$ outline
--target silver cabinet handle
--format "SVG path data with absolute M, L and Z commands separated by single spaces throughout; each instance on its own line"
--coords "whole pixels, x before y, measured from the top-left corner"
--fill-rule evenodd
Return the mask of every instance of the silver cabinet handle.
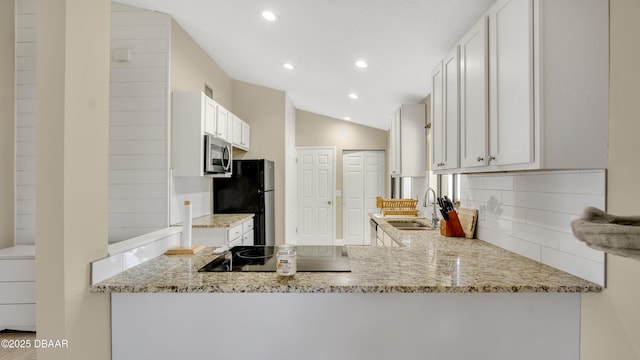
M 488 161 L 491 162 L 491 161 L 496 159 L 496 157 L 494 156 L 490 156 Z
M 330 204 L 333 202 L 329 201 L 326 203 L 330 205 Z
M 484 158 L 480 156 L 477 157 L 477 162 L 481 162 L 484 161 Z

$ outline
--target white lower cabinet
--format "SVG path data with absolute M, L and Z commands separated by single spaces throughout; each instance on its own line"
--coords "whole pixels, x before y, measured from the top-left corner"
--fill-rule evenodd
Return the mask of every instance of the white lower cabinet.
M 215 247 L 228 246 L 228 247 L 244 245 L 253 245 L 253 234 L 254 220 L 253 217 L 245 220 L 241 223 L 228 228 L 193 227 L 192 232 L 192 244 L 200 244 L 209 247 Z
M 253 218 L 243 222 L 242 227 L 242 245 L 245 246 L 253 246 L 254 244 L 254 223 Z
M 385 232 L 384 232 L 380 226 L 378 226 L 377 229 L 376 238 L 377 240 L 376 245 L 380 247 L 380 246 L 393 247 L 399 247 L 399 244 L 391 238 L 391 236 Z
M 32 246 L 17 246 L 0 250 L 0 330 L 6 329 L 28 331 L 35 331 L 35 248 Z

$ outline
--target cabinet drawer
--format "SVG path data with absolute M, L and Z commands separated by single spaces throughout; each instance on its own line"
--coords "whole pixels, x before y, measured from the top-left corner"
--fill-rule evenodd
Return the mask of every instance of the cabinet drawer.
M 0 329 L 21 327 L 30 327 L 35 326 L 35 304 L 19 304 L 17 305 L 0 305 Z
M 228 237 L 227 237 L 229 241 L 233 240 L 241 236 L 242 234 L 243 225 L 241 224 L 240 224 L 233 227 L 228 230 Z
M 35 304 L 35 282 L 29 282 L 6 282 L 0 283 L 0 304 Z
M 19 260 L 0 260 L 0 281 L 35 281 L 35 260 L 26 260 L 23 259 Z
M 254 223 L 253 218 L 242 223 L 242 232 L 243 234 L 254 229 Z

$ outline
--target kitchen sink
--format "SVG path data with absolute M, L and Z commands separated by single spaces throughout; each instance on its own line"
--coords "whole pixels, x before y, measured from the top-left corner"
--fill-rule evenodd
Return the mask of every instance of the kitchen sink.
M 419 222 L 411 221 L 407 222 L 393 221 L 388 221 L 388 225 L 389 224 L 397 229 L 402 230 L 430 230 L 433 229 L 429 226 Z

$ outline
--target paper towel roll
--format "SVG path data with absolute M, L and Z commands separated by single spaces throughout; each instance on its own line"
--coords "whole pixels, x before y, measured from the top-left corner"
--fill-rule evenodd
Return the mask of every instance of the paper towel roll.
M 182 228 L 183 226 L 181 237 L 181 248 L 191 248 L 192 230 L 192 208 L 189 201 L 185 201 L 184 204 L 182 216 Z

